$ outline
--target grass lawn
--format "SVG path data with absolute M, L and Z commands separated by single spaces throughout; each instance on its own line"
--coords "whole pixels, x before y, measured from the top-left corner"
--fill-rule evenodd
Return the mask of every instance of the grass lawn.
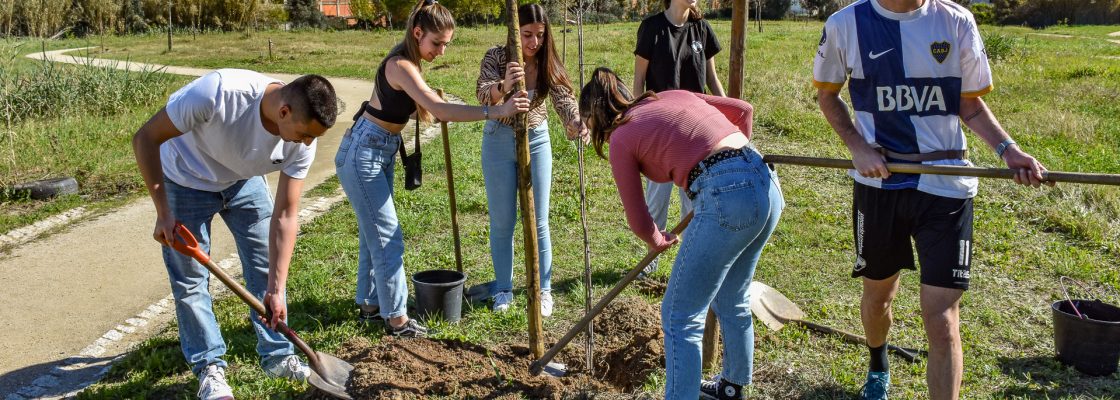
M 1069 185 L 1040 189 L 1018 187 L 1009 182 L 985 180 L 977 198 L 972 289 L 964 296 L 961 315 L 966 365 L 962 398 L 1120 398 L 1119 376 L 1087 378 L 1055 361 L 1049 304 L 1062 297 L 1057 278 L 1064 275 L 1115 289 L 1120 287 L 1120 191 L 1111 187 Z M 1001 43 L 993 68 L 997 89 L 985 98 L 1005 127 L 1024 148 L 1053 170 L 1120 173 L 1120 60 L 1120 46 L 1103 40 L 1119 27 L 1058 27 L 1044 31 L 984 26 L 989 43 Z M 758 266 L 757 279 L 773 286 L 801 305 L 812 321 L 859 333 L 859 281 L 847 278 L 851 267 L 850 180 L 839 170 L 779 167 L 788 208 Z M 381 56 L 400 38 L 398 32 L 298 32 L 180 36 L 174 52 L 167 52 L 161 36 L 105 38 L 107 57 L 180 65 L 230 67 L 371 79 Z M 744 97 L 757 107 L 755 144 L 765 153 L 844 157 L 848 154 L 820 115 L 809 83 L 812 57 L 822 26 L 814 22 L 767 22 L 764 33 L 750 30 Z M 341 204 L 304 228 L 296 250 L 289 286 L 291 324 L 314 348 L 330 352 L 357 334 L 377 341 L 384 332 L 357 324 L 353 298 L 358 228 L 349 204 Z M 756 398 L 851 398 L 860 387 L 866 368 L 866 350 L 792 326 L 775 332 L 758 325 L 755 375 L 767 377 L 754 389 Z M 558 312 L 545 321 L 545 329 L 559 336 L 582 315 L 582 257 L 575 150 L 552 116 L 554 168 L 551 220 Z M 397 190 L 396 202 L 406 241 L 405 263 L 409 272 L 454 266 L 441 150 L 438 138 L 425 151 L 426 183 L 418 191 Z M 144 344 L 114 367 L 108 377 L 82 394 L 82 398 L 191 398 L 198 387 L 179 351 L 175 327 Z M 594 290 L 600 296 L 644 253 L 643 246 L 628 232 L 607 163 L 588 154 L 587 165 Z M 492 278 L 488 252 L 486 206 L 479 159 L 481 123 L 459 123 L 451 128 L 464 257 L 472 285 Z M 285 398 L 297 396 L 307 386 L 264 378 L 256 363 L 255 342 L 239 300 L 229 297 L 217 302 L 217 312 L 229 346 L 230 378 L 240 398 Z M 447 56 L 425 66 L 431 85 L 471 100 L 479 59 L 487 47 L 504 40 L 502 27 L 460 28 Z M 440 338 L 457 338 L 492 346 L 523 344 L 527 321 L 522 312 L 497 315 L 483 308 L 468 309 L 461 325 L 436 325 Z M 631 74 L 635 23 L 586 27 L 586 64 L 610 66 L 628 78 Z M 925 348 L 918 303 L 917 273 L 906 273 L 895 308 L 894 344 Z M 925 398 L 924 363 L 909 365 L 892 358 L 893 394 L 896 398 Z M 975 164 L 1000 167 L 994 153 L 971 134 Z M 569 35 L 567 61 L 573 74 L 576 64 L 574 33 Z M 657 393 L 664 376 L 651 375 L 643 390 Z M 721 39 L 728 40 L 730 28 L 728 21 L 712 21 Z M 718 69 L 725 75 L 728 50 L 717 55 Z M 274 40 L 274 60 L 267 60 L 267 39 Z M 515 305 L 524 308 L 524 294 L 519 292 Z M 1035 33 L 1073 34 L 1073 39 Z M 80 40 L 54 46 L 83 45 Z
M 190 81 L 185 76 L 157 74 L 140 79 L 145 74 L 120 72 L 104 73 L 91 71 L 92 67 L 57 64 L 51 65 L 23 57 L 28 53 L 41 51 L 41 41 L 0 40 L 0 74 L 42 83 L 42 76 L 53 76 L 61 79 L 35 86 L 34 95 L 51 99 L 38 104 L 61 111 L 42 116 L 38 112 L 26 120 L 13 122 L 13 118 L 0 117 L 0 141 L 6 150 L 0 152 L 0 186 L 4 187 L 34 180 L 71 176 L 79 182 L 79 193 L 42 201 L 0 197 L 0 233 L 32 223 L 75 207 L 82 206 L 96 212 L 113 208 L 143 193 L 143 182 L 137 171 L 131 148 L 131 135 L 162 106 L 162 102 L 148 102 L 133 91 L 144 90 L 148 98 L 166 98 L 172 90 Z M 104 94 L 98 97 L 102 104 L 87 104 L 81 94 L 88 92 Z M 5 107 L 16 107 L 2 100 L 8 97 L 7 93 L 0 97 L 0 114 L 17 113 L 15 108 L 5 111 Z M 60 81 L 64 76 L 79 82 Z M 119 90 L 123 93 L 106 93 L 111 90 Z

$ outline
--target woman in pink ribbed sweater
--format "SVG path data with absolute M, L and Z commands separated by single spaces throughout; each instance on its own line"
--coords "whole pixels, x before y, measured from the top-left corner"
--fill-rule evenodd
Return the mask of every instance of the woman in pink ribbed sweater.
M 671 182 L 686 190 L 694 205 L 694 216 L 678 253 L 661 309 L 665 341 L 667 378 L 665 399 L 742 399 L 744 386 L 751 383 L 753 356 L 753 330 L 747 290 L 761 251 L 774 229 L 784 204 L 776 174 L 762 161 L 762 157 L 749 143 L 752 127 L 753 106 L 741 100 L 682 91 L 646 92 L 635 99 L 621 80 L 608 68 L 597 68 L 580 94 L 579 109 L 591 132 L 591 141 L 600 156 L 606 158 L 602 147 L 609 142 L 609 160 L 630 229 L 652 249 L 662 250 L 679 241 L 673 234 L 658 230 L 645 206 L 641 175 L 654 182 Z M 723 328 L 725 347 L 722 374 L 711 381 L 701 381 L 701 340 L 707 308 L 713 308 Z

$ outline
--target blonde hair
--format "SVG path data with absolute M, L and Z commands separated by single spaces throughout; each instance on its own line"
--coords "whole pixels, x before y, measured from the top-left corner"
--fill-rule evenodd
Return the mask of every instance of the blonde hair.
M 414 28 L 421 28 L 422 34 L 431 33 L 438 33 L 455 29 L 456 23 L 450 11 L 435 0 L 419 0 L 411 12 L 408 19 L 403 40 L 392 49 L 386 57 L 384 63 L 396 56 L 401 56 L 415 65 L 418 70 L 422 71 L 419 39 L 413 35 Z M 418 104 L 416 105 L 417 121 L 433 122 L 434 120 L 430 114 Z

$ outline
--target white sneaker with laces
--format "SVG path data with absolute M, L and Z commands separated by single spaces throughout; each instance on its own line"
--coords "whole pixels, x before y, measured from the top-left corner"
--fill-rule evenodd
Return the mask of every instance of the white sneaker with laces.
M 499 292 L 493 296 L 494 303 L 491 310 L 498 312 L 504 312 L 508 311 L 512 302 L 513 298 L 512 292 L 506 291 L 502 291 L 504 292 Z
M 307 380 L 311 373 L 309 366 L 300 360 L 298 356 L 294 355 L 289 355 L 281 357 L 274 357 L 267 360 L 263 368 L 267 376 L 275 378 L 283 378 L 303 382 Z
M 548 317 L 553 314 L 554 302 L 553 298 L 550 291 L 543 291 L 540 293 L 541 313 L 543 317 Z
M 215 364 L 207 365 L 205 370 L 199 375 L 199 390 L 197 394 L 200 400 L 233 400 L 234 398 L 232 390 L 225 378 L 225 369 Z

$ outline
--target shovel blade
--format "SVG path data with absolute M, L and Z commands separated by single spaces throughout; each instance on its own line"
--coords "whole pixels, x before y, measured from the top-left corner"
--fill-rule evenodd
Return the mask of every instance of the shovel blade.
M 753 315 L 761 321 L 765 326 L 771 330 L 778 330 L 785 326 L 783 322 L 779 320 L 763 305 L 762 300 L 763 292 L 767 286 L 761 282 L 753 281 L 748 288 L 749 302 L 750 309 Z
M 317 389 L 340 399 L 344 399 L 348 400 L 352 399 L 346 390 L 346 385 L 354 368 L 352 365 L 332 355 L 316 351 L 319 361 L 318 369 L 313 368 L 312 374 L 308 379 L 308 383 Z

